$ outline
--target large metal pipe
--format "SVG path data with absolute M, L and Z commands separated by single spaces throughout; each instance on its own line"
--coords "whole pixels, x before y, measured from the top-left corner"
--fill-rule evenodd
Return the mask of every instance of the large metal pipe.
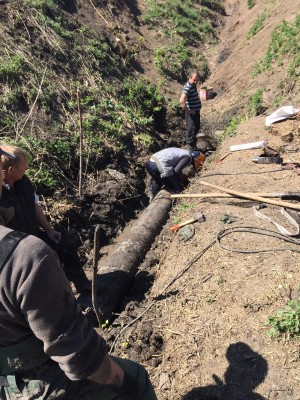
M 97 287 L 98 291 L 98 304 L 103 320 L 110 319 L 113 313 L 117 311 L 124 296 L 132 283 L 133 278 L 137 272 L 138 268 L 152 244 L 166 222 L 172 205 L 172 200 L 169 193 L 161 190 L 155 198 L 143 212 L 132 226 L 127 236 L 110 255 L 101 259 L 98 265 Z

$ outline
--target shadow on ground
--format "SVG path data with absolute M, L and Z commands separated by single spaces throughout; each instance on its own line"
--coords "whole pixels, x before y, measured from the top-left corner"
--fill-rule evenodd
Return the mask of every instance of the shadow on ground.
M 229 362 L 229 365 L 224 375 L 224 381 L 215 375 L 213 375 L 216 384 L 204 387 L 194 388 L 190 392 L 183 396 L 182 400 L 266 400 L 266 399 L 254 391 L 257 386 L 264 381 L 267 375 L 268 369 L 267 361 L 259 354 L 253 351 L 247 344 L 240 342 L 229 345 L 226 355 Z

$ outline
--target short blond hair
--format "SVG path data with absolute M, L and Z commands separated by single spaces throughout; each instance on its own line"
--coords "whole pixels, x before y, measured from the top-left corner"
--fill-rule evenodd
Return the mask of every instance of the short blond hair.
M 6 171 L 11 166 L 18 167 L 20 163 L 20 161 L 26 159 L 27 161 L 27 154 L 25 150 L 19 147 L 10 145 L 3 145 L 1 144 L 0 146 L 3 150 L 12 154 L 16 157 L 13 159 L 3 154 L 1 157 L 2 163 L 2 170 Z

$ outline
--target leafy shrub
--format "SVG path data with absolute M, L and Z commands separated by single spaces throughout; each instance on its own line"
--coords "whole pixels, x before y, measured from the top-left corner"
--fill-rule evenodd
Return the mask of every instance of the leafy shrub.
M 231 137 L 235 135 L 236 133 L 237 128 L 240 122 L 240 119 L 238 118 L 233 117 L 230 121 L 228 125 L 225 129 L 223 133 L 219 136 L 219 143 L 220 143 L 225 139 L 228 137 Z
M 262 89 L 258 89 L 249 99 L 249 103 L 251 114 L 254 116 L 260 115 L 265 109 L 263 106 L 263 91 Z
M 25 3 L 30 6 L 35 8 L 45 14 L 49 14 L 56 11 L 57 9 L 57 7 L 60 2 L 59 0 L 25 0 Z
M 0 81 L 8 80 L 9 79 L 13 79 L 18 80 L 26 71 L 28 69 L 26 64 L 23 59 L 20 55 L 17 54 L 11 57 L 2 55 L 1 57 L 0 55 Z
M 300 14 L 296 16 L 294 23 L 285 21 L 276 27 L 272 33 L 271 40 L 264 58 L 256 64 L 253 74 L 255 76 L 265 70 L 272 70 L 275 61 L 278 65 L 283 65 L 288 60 L 290 60 L 288 66 L 288 77 L 296 79 L 300 76 L 300 54 L 299 56 L 300 48 Z
M 273 315 L 269 316 L 267 325 L 271 326 L 271 328 L 268 332 L 268 336 L 275 337 L 284 334 L 289 338 L 293 336 L 300 336 L 300 304 L 298 300 L 291 300 L 286 307 L 282 310 L 276 311 Z
M 184 38 L 187 44 L 194 44 L 195 41 L 214 36 L 212 28 L 207 18 L 207 13 L 212 9 L 216 9 L 223 12 L 224 8 L 219 0 L 204 0 L 199 2 L 194 0 L 188 0 L 184 2 L 177 0 L 162 0 L 158 1 L 154 0 L 146 0 L 147 10 L 143 17 L 144 23 L 150 26 L 159 26 L 167 37 L 171 37 L 176 34 Z
M 139 79 L 134 81 L 128 79 L 124 81 L 124 88 L 120 91 L 121 97 L 125 103 L 129 104 L 132 107 L 140 111 L 144 114 L 149 115 L 153 114 L 153 112 L 160 111 L 163 105 L 163 96 L 159 92 L 156 86 L 150 83 L 143 81 Z
M 256 4 L 256 0 L 247 0 L 248 9 L 252 9 L 255 5 Z
M 159 48 L 155 49 L 154 54 L 154 64 L 158 71 L 178 81 L 182 81 L 184 73 L 184 71 L 188 70 L 191 66 L 191 52 L 182 42 L 175 46 L 166 46 Z
M 249 30 L 247 34 L 247 39 L 249 39 L 252 37 L 259 31 L 263 28 L 264 24 L 264 22 L 267 16 L 267 12 L 265 10 L 263 13 L 259 15 L 257 19 L 253 24 Z

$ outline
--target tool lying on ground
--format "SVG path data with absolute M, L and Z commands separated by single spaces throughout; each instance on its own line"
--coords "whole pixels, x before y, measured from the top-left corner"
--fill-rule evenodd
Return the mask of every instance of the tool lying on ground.
M 267 146 L 265 146 L 264 149 L 264 153 L 257 157 L 251 160 L 254 162 L 260 164 L 271 164 L 269 163 L 281 164 L 283 161 L 283 159 L 277 151 Z
M 216 160 L 215 163 L 218 164 L 220 163 L 231 154 L 233 153 L 229 152 L 227 153 L 221 157 Z
M 283 158 L 278 154 L 274 156 L 265 155 L 264 153 L 259 156 L 253 159 L 252 158 L 252 162 L 259 164 L 270 164 L 274 163 L 276 164 L 280 164 L 283 162 Z
M 256 195 L 251 195 L 247 194 L 237 191 L 225 188 L 220 186 L 214 185 L 204 181 L 199 181 L 199 184 L 217 189 L 218 190 L 228 193 L 237 197 L 244 198 L 261 202 L 275 205 L 287 208 L 295 209 L 296 210 L 300 210 L 300 205 L 286 202 L 281 200 L 278 200 L 270 199 Z
M 200 212 L 198 212 L 195 217 L 185 221 L 179 224 L 175 225 L 170 228 L 170 230 L 175 231 L 180 228 L 186 225 L 196 222 L 203 222 L 205 220 L 203 214 Z
M 283 200 L 293 200 L 300 201 L 300 192 L 276 192 L 270 193 L 259 192 L 255 193 L 244 193 L 244 195 L 251 195 L 269 198 L 279 198 Z M 228 198 L 237 197 L 239 196 L 228 194 L 230 193 L 219 193 L 211 192 L 211 193 L 189 194 L 175 194 L 171 195 L 171 198 Z

